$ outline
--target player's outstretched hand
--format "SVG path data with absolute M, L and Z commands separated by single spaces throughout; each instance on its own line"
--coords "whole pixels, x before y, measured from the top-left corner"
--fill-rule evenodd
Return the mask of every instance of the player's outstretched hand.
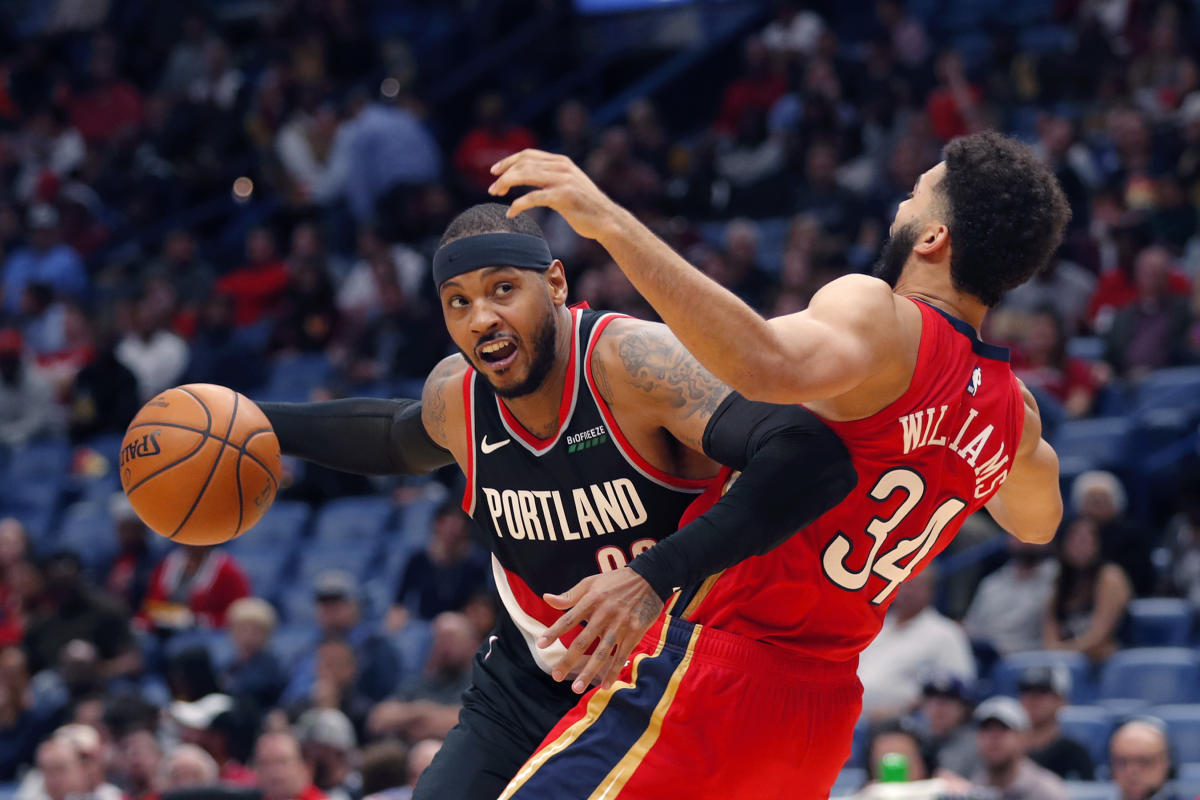
M 619 569 L 587 577 L 561 595 L 546 594 L 542 597 L 551 607 L 567 611 L 538 640 L 538 647 L 546 647 L 565 632 L 586 621 L 586 625 L 553 669 L 552 677 L 559 682 L 572 674 L 578 673 L 572 685 L 573 692 L 581 694 L 597 681 L 607 688 L 617 679 L 631 652 L 663 610 L 663 602 L 645 579 L 627 566 Z M 593 642 L 598 643 L 590 657 L 586 652 Z
M 607 227 L 613 225 L 615 213 L 621 209 L 598 188 L 590 178 L 569 157 L 533 149 L 526 149 L 502 159 L 491 167 L 491 172 L 498 177 L 488 190 L 491 195 L 504 196 L 516 187 L 527 186 L 535 189 L 513 201 L 507 215 L 511 218 L 522 212 L 538 206 L 548 207 L 561 214 L 578 234 L 587 238 L 598 239 Z

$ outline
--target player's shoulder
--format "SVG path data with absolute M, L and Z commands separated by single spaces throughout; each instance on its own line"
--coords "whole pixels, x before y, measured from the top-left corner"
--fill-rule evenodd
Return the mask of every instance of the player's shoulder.
M 460 354 L 454 354 L 445 358 L 436 365 L 427 378 L 422 393 L 422 419 L 427 431 L 437 444 L 446 447 L 450 437 L 449 429 L 461 422 L 465 414 L 465 402 L 460 388 L 469 365 L 465 358 Z
M 880 314 L 887 313 L 894 314 L 897 306 L 897 296 L 886 282 L 871 276 L 859 274 L 853 274 L 840 277 L 826 284 L 814 294 L 809 307 L 816 315 L 833 314 L 846 321 L 859 320 L 873 320 L 878 323 Z

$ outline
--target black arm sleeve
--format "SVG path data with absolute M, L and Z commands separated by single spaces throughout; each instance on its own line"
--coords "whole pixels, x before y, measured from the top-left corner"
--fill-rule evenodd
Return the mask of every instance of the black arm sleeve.
M 629 565 L 665 600 L 675 588 L 690 585 L 746 559 L 770 551 L 843 500 L 858 482 L 846 448 L 836 434 L 816 416 L 799 405 L 783 406 L 749 401 L 733 392 L 720 405 L 706 427 L 702 446 L 709 457 L 743 473 L 709 511 L 635 558 Z
M 283 452 L 337 470 L 367 475 L 424 474 L 453 463 L 453 457 L 430 438 L 421 421 L 421 401 L 409 399 L 352 398 L 325 402 L 303 403 L 258 403 L 273 426 Z

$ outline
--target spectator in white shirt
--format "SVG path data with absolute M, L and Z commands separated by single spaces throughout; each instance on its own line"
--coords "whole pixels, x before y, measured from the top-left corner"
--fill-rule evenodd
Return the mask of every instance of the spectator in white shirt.
M 1015 537 L 1007 536 L 1009 560 L 998 570 L 982 580 L 962 622 L 970 639 L 987 644 L 1001 655 L 1041 649 L 1043 617 L 1053 590 L 1058 566 L 1048 546 L 1022 542 Z
M 858 673 L 864 688 L 863 711 L 874 719 L 902 714 L 910 710 L 919 699 L 923 681 L 930 675 L 956 676 L 971 684 L 977 673 L 967 637 L 960 626 L 931 607 L 935 580 L 935 568 L 931 565 L 918 575 L 911 578 L 899 588 L 879 635 L 861 654 Z
M 118 360 L 133 373 L 137 380 L 141 399 L 145 402 L 158 393 L 177 384 L 188 366 L 189 350 L 187 343 L 179 336 L 167 329 L 162 313 L 146 300 L 141 300 L 134 309 L 134 328 L 121 339 L 115 351 Z

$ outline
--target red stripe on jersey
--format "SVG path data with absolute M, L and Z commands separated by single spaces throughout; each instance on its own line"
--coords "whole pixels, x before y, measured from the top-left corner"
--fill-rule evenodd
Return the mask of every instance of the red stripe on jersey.
M 537 450 L 544 451 L 556 442 L 569 417 L 575 391 L 577 354 L 579 310 L 573 309 L 571 313 L 572 319 L 571 346 L 565 381 L 561 399 L 556 430 L 550 437 L 543 439 L 529 432 L 517 418 L 511 413 L 503 399 L 497 396 L 497 405 L 507 426 L 530 446 Z
M 626 457 L 647 475 L 660 482 L 675 488 L 690 490 L 702 490 L 709 486 L 713 479 L 685 479 L 665 472 L 646 461 L 630 443 L 621 430 L 613 414 L 597 388 L 591 369 L 591 361 L 595 346 L 608 324 L 617 319 L 631 318 L 625 315 L 612 315 L 601 320 L 594 328 L 584 361 L 585 378 L 594 400 L 614 438 L 614 442 Z
M 462 502 L 462 507 L 465 513 L 471 515 L 473 511 L 475 496 L 474 465 L 476 444 L 474 439 L 473 422 L 474 410 L 472 394 L 472 381 L 474 370 L 469 366 L 464 374 L 463 385 L 464 417 L 467 446 L 466 485 Z
M 536 621 L 548 628 L 556 622 L 564 612 L 552 608 L 515 573 L 501 566 L 511 592 L 519 607 L 528 615 Z M 559 637 L 559 641 L 568 648 L 582 630 L 582 626 L 576 626 Z M 590 653 L 594 646 L 587 649 Z

